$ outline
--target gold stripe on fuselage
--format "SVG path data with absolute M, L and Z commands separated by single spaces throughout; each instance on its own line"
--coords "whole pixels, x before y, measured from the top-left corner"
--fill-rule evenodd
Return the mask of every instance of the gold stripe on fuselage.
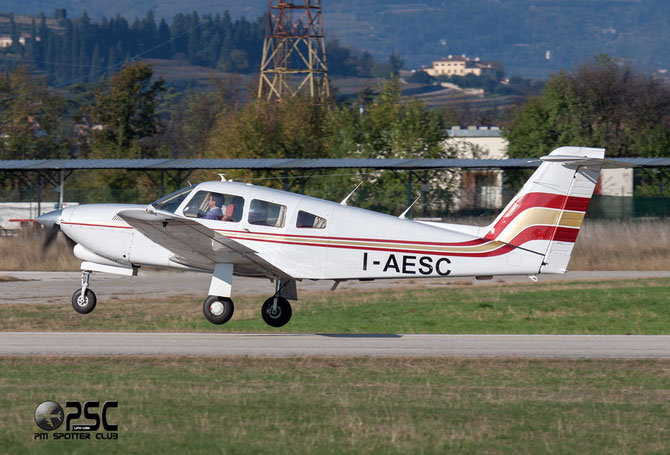
M 428 252 L 437 252 L 441 253 L 450 252 L 456 253 L 465 252 L 470 252 L 475 253 L 492 251 L 502 246 L 502 243 L 495 241 L 490 241 L 480 245 L 462 246 L 445 246 L 417 244 L 409 242 L 405 243 L 393 242 L 378 242 L 347 240 L 340 240 L 297 237 L 292 237 L 277 235 L 265 235 L 253 233 L 247 233 L 243 235 L 245 240 L 253 240 L 270 241 L 295 244 L 308 243 L 326 247 L 329 246 L 352 247 L 373 248 L 384 248 L 396 250 L 418 250 Z

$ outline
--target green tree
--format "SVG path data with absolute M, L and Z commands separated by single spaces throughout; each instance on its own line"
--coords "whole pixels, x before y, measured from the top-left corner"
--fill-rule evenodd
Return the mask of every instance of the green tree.
M 0 160 L 19 159 L 40 159 L 63 158 L 68 156 L 71 143 L 71 131 L 67 128 L 65 118 L 65 103 L 61 96 L 49 90 L 43 78 L 32 76 L 26 66 L 19 66 L 12 71 L 0 76 Z
M 153 72 L 152 66 L 140 61 L 127 64 L 109 80 L 109 84 L 97 89 L 95 93 L 95 101 L 93 106 L 87 109 L 86 113 L 93 131 L 89 157 L 102 158 L 146 158 L 155 156 L 156 150 L 146 145 L 146 141 L 158 133 L 162 126 L 156 114 L 156 107 L 160 96 L 165 90 L 165 81 L 161 78 L 152 82 Z
M 187 95 L 173 111 L 171 121 L 165 136 L 165 141 L 172 150 L 172 156 L 176 158 L 201 158 L 205 155 L 208 143 L 220 117 L 226 117 L 227 112 L 233 108 L 237 94 L 235 80 L 223 80 L 212 78 L 211 82 L 216 89 L 212 91 L 194 91 Z
M 607 56 L 600 56 L 582 65 L 572 72 L 561 72 L 550 77 L 540 95 L 529 100 L 516 111 L 510 124 L 503 131 L 509 142 L 509 155 L 515 157 L 542 156 L 563 145 L 575 145 L 607 148 L 609 156 L 667 156 L 670 150 L 670 90 L 667 85 L 652 76 L 634 71 L 630 65 Z
M 324 143 L 324 119 L 328 112 L 328 106 L 314 104 L 308 97 L 285 98 L 281 103 L 262 101 L 255 101 L 244 105 L 236 106 L 229 103 L 219 112 L 216 123 L 212 129 L 205 151 L 205 156 L 213 158 L 320 158 L 328 156 Z M 263 183 L 300 192 L 305 192 L 306 180 L 298 178 L 279 182 L 270 180 Z M 231 175 L 236 178 L 263 177 L 271 177 L 270 173 L 265 172 L 261 173 L 238 172 Z
M 328 155 L 334 157 L 369 158 L 446 158 L 452 153 L 443 146 L 447 137 L 442 116 L 439 112 L 429 110 L 422 101 L 414 99 L 404 100 L 401 96 L 401 84 L 397 76 L 379 86 L 379 95 L 362 105 L 342 106 L 332 110 L 327 118 L 325 128 Z M 361 181 L 368 182 L 357 191 L 356 205 L 374 210 L 398 213 L 406 208 L 408 197 L 413 198 L 418 192 L 421 182 L 414 181 L 408 192 L 408 174 L 383 171 L 370 173 L 361 171 L 353 181 L 349 180 L 347 187 L 351 188 L 353 184 Z M 422 173 L 423 182 L 432 189 L 422 200 L 424 214 L 430 211 L 443 212 L 449 208 L 451 201 L 450 175 L 445 172 Z

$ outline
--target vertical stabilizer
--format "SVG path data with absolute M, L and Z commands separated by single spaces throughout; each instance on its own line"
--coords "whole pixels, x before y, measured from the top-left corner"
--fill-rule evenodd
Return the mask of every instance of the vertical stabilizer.
M 512 245 L 544 255 L 543 264 L 538 273 L 565 273 L 571 253 L 602 167 L 604 163 L 605 149 L 578 147 L 560 147 L 541 159 L 542 163 L 516 196 L 512 200 L 501 214 L 486 230 L 485 238 Z

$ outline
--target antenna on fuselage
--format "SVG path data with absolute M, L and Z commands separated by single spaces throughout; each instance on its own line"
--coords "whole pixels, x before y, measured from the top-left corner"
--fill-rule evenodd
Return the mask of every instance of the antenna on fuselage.
M 419 195 L 412 203 L 399 217 L 401 219 L 407 219 L 406 216 L 407 214 L 421 197 L 421 195 Z
M 221 173 L 217 174 L 220 176 L 222 182 L 224 182 L 228 181 L 225 177 L 226 174 Z
M 349 205 L 346 203 L 355 192 L 362 184 L 364 182 L 360 182 L 354 189 L 354 190 L 349 193 L 340 203 L 340 205 L 345 206 Z

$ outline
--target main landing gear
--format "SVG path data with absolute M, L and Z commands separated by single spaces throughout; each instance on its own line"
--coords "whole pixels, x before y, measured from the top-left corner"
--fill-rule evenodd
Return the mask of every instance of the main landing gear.
M 275 294 L 264 302 L 261 308 L 261 316 L 266 323 L 273 327 L 282 327 L 290 321 L 292 314 L 292 309 L 288 299 L 296 300 L 297 296 L 295 281 L 291 280 L 275 280 Z M 210 322 L 218 325 L 226 323 L 232 318 L 234 311 L 234 305 L 231 298 L 211 295 L 203 303 L 203 312 L 206 319 Z M 97 300 L 95 293 L 89 287 L 92 271 L 82 270 L 81 283 L 81 289 L 77 289 L 72 296 L 72 305 L 75 311 L 81 314 L 87 314 L 94 310 Z
M 233 302 L 229 297 L 208 296 L 203 305 L 203 313 L 208 321 L 214 324 L 223 324 L 228 321 L 232 317 L 234 310 Z
M 81 289 L 75 291 L 72 297 L 72 305 L 75 310 L 76 311 L 82 314 L 90 313 L 95 308 L 97 301 L 95 293 L 90 289 L 88 288 L 91 272 L 89 271 L 82 271 L 81 281 L 82 285 Z
M 290 285 L 289 295 L 295 294 L 295 282 L 277 280 L 275 295 L 267 299 L 263 304 L 261 310 L 261 315 L 264 321 L 269 325 L 273 327 L 282 327 L 290 321 L 292 314 L 292 309 L 287 299 L 283 296 L 285 288 Z M 203 313 L 208 321 L 215 324 L 223 324 L 231 319 L 234 311 L 234 306 L 233 302 L 230 298 L 209 295 L 203 304 Z
M 280 327 L 288 323 L 292 315 L 292 309 L 287 299 L 276 295 L 267 299 L 262 306 L 261 313 L 263 320 L 269 325 L 273 327 Z

